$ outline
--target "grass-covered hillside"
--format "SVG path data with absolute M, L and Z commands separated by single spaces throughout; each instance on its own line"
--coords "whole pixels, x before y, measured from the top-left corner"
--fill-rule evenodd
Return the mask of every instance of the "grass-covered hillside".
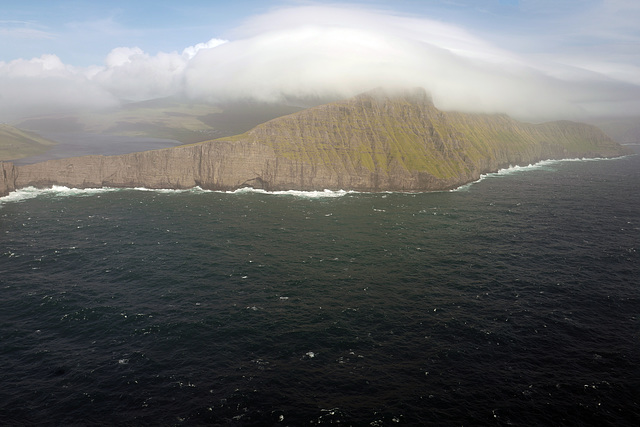
M 78 132 L 173 139 L 185 143 L 194 143 L 245 132 L 259 124 L 280 116 L 298 111 L 302 108 L 285 105 L 271 105 L 247 102 L 240 102 L 214 105 L 202 103 L 194 103 L 172 98 L 164 98 L 128 104 L 116 109 L 105 111 L 96 111 L 73 114 L 37 117 L 22 120 L 17 125 L 22 128 L 42 132 Z
M 499 167 L 537 161 L 543 159 L 623 155 L 625 150 L 594 126 L 566 121 L 533 124 L 520 122 L 505 115 L 473 114 L 439 111 L 424 90 L 419 90 L 390 95 L 379 89 L 348 100 L 315 107 L 262 124 L 244 135 L 238 135 L 234 139 L 269 145 L 281 156 L 313 167 L 343 170 L 350 174 L 356 171 L 367 171 L 383 176 L 392 176 L 401 173 L 425 173 L 437 179 L 455 182 L 462 176 L 473 177 Z
M 112 156 L 90 156 L 54 160 L 16 167 L 15 180 L 8 180 L 7 187 L 64 185 L 76 187 L 103 187 L 190 188 L 196 186 L 213 190 L 233 190 L 249 186 L 269 190 L 295 190 L 426 191 L 451 189 L 477 179 L 481 175 L 509 165 L 525 165 L 546 159 L 620 156 L 629 152 L 594 126 L 564 121 L 536 124 L 518 122 L 505 115 L 473 114 L 439 111 L 423 89 L 398 93 L 370 92 L 351 99 L 322 105 L 273 119 L 239 135 L 163 149 Z
M 56 143 L 40 136 L 33 132 L 25 131 L 7 124 L 0 124 L 0 161 L 16 159 L 39 154 L 44 152 L 51 148 Z

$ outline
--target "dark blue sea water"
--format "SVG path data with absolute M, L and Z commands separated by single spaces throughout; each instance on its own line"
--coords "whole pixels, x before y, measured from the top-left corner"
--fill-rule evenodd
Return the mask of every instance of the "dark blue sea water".
M 0 199 L 0 425 L 366 425 L 561 425 L 640 426 L 640 155 L 613 160 L 555 162 L 493 175 L 457 191 L 421 194 L 287 193 L 115 190 L 25 190 Z

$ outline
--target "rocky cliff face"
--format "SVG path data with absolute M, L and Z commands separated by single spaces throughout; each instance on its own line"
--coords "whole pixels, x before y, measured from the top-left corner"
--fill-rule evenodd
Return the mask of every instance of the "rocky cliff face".
M 570 122 L 555 122 L 536 125 L 518 122 L 504 115 L 445 113 L 436 109 L 424 91 L 418 91 L 390 95 L 381 91 L 370 92 L 349 100 L 320 106 L 269 121 L 242 135 L 186 146 L 115 156 L 92 156 L 55 160 L 11 168 L 14 172 L 7 174 L 5 188 L 15 187 L 62 185 L 77 187 L 114 187 L 189 188 L 197 185 L 205 189 L 230 190 L 248 186 L 273 190 L 295 190 L 345 189 L 367 191 L 423 191 L 449 189 L 477 179 L 482 174 L 510 165 L 527 164 L 544 159 L 617 156 L 627 154 L 624 148 L 592 126 Z
M 16 189 L 15 186 L 16 174 L 15 167 L 12 163 L 0 162 L 0 196 L 3 196 Z

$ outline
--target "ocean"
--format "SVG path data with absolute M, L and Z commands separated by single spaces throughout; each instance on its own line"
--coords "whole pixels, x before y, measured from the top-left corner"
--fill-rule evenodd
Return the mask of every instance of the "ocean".
M 397 425 L 474 426 L 479 425 L 640 426 L 640 155 L 616 159 L 545 162 L 526 168 L 510 168 L 451 192 L 415 193 L 292 192 L 270 193 L 255 191 L 224 192 L 129 189 L 24 189 L 0 199 L 0 425 L 182 425 L 297 426 L 330 425 L 380 426 Z

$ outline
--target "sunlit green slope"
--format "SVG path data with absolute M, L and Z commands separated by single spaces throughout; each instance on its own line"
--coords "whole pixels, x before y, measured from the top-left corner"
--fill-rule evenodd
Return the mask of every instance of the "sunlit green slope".
M 46 151 L 52 147 L 55 143 L 39 136 L 35 133 L 22 130 L 7 124 L 0 124 L 0 160 L 10 160 L 38 154 Z
M 505 115 L 473 114 L 440 111 L 435 107 L 425 91 L 419 90 L 390 94 L 379 89 L 352 99 L 311 108 L 288 116 L 277 118 L 233 139 L 269 145 L 282 157 L 318 167 L 340 169 L 347 173 L 360 173 L 364 170 L 381 175 L 416 174 L 456 183 L 463 177 L 471 179 L 498 167 L 533 162 L 544 159 L 624 155 L 626 150 L 593 126 L 566 121 L 532 124 L 519 122 Z
M 298 111 L 302 108 L 285 105 L 274 105 L 246 102 L 239 102 L 214 105 L 203 103 L 195 103 L 173 98 L 164 98 L 128 104 L 121 107 L 105 111 L 89 111 L 82 113 L 36 117 L 23 120 L 18 123 L 18 127 L 43 132 L 78 132 L 173 139 L 185 143 L 194 143 L 244 132 L 259 124 L 280 116 Z

